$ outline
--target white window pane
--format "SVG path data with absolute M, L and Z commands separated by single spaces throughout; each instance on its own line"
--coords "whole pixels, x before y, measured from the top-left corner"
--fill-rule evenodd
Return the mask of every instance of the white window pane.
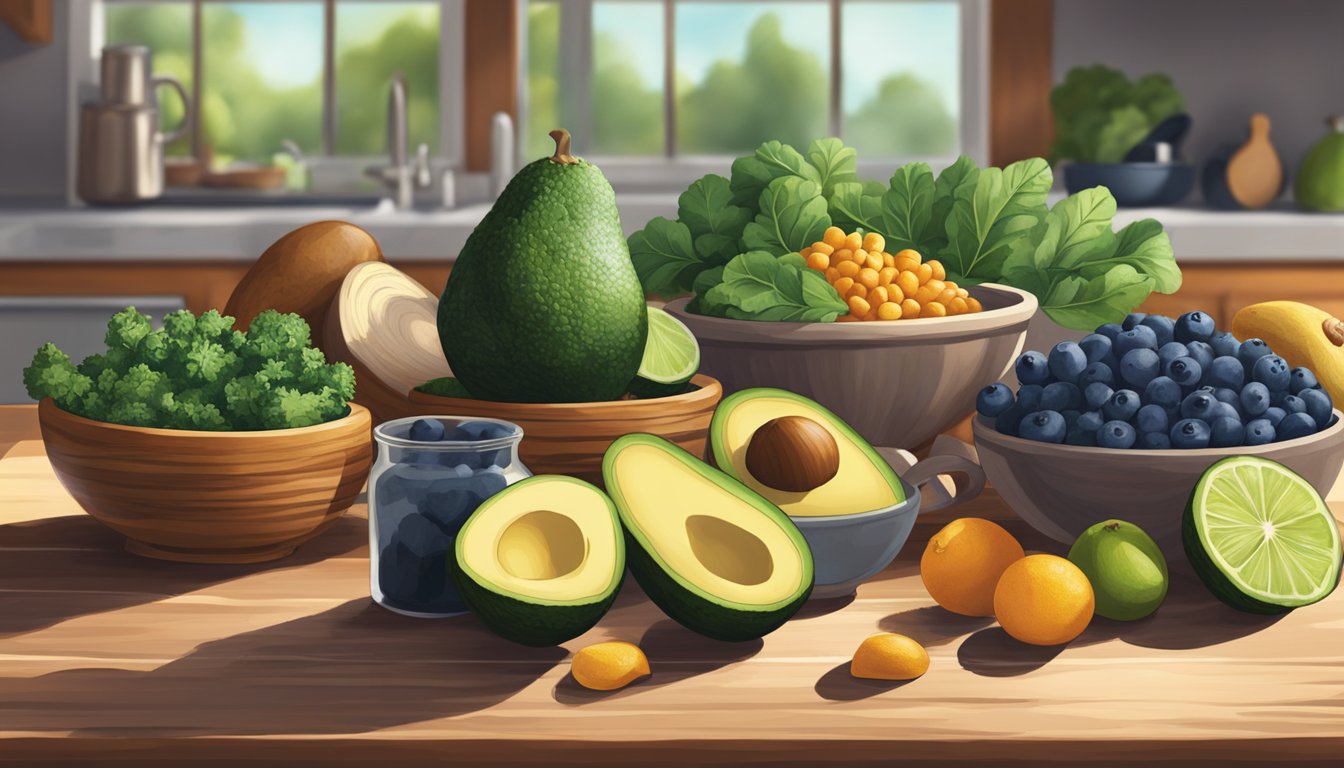
M 387 104 L 391 78 L 396 72 L 406 75 L 408 95 L 408 142 L 412 150 L 423 142 L 436 154 L 439 148 L 439 2 L 342 2 L 336 4 L 335 36 L 337 128 L 336 154 L 367 155 L 384 154 L 387 146 Z
M 191 10 L 189 2 L 161 3 L 133 2 L 114 2 L 106 4 L 104 41 L 107 45 L 128 44 L 145 45 L 151 49 L 153 72 L 177 77 L 190 93 L 192 78 Z M 161 87 L 158 91 L 161 130 L 170 130 L 177 127 L 184 118 L 184 105 L 175 90 Z M 167 147 L 168 155 L 186 156 L 190 154 L 190 137 L 185 136 Z
M 764 140 L 776 139 L 801 147 L 828 132 L 829 66 L 830 57 L 828 4 L 824 2 L 679 2 L 676 6 L 677 133 L 679 153 L 688 154 L 736 154 L 749 151 Z
M 845 140 L 865 156 L 951 155 L 959 151 L 960 62 L 961 58 L 959 6 L 954 2 L 871 2 L 846 1 L 842 9 L 842 129 Z M 874 40 L 889 41 L 872 46 Z
M 593 37 L 591 90 L 593 107 L 592 124 L 593 135 L 588 143 L 589 151 L 601 155 L 654 155 L 663 153 L 664 141 L 663 79 L 664 61 L 663 6 L 658 2 L 594 2 L 592 19 Z
M 321 2 L 204 3 L 202 14 L 202 141 L 213 150 L 216 167 L 232 159 L 267 163 L 286 138 L 295 141 L 306 153 L 321 153 L 322 78 L 324 21 Z
M 559 124 L 559 69 L 560 6 L 558 2 L 540 2 L 533 0 L 527 6 L 527 119 L 523 144 L 528 159 L 553 155 L 554 143 L 546 134 Z

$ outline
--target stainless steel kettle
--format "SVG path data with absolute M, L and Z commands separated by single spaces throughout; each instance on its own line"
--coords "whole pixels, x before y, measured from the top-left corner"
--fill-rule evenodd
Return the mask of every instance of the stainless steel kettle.
M 77 184 L 77 194 L 88 203 L 132 203 L 157 198 L 162 194 L 164 173 L 163 147 L 185 134 L 189 127 L 191 110 L 188 96 L 182 84 L 174 77 L 151 74 L 151 51 L 146 47 L 134 44 L 104 47 L 101 60 L 101 102 L 81 105 Z M 177 90 L 184 104 L 184 118 L 176 130 L 166 133 L 158 131 L 159 111 L 150 93 L 160 85 L 168 85 Z

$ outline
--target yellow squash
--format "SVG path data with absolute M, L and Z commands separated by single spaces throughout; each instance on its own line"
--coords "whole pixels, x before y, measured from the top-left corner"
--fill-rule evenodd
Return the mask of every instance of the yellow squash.
M 1304 303 L 1289 301 L 1272 301 L 1245 306 L 1233 317 L 1232 332 L 1239 339 L 1261 338 L 1278 355 L 1284 358 L 1290 366 L 1310 368 L 1336 405 L 1344 402 L 1344 322 L 1321 309 Z

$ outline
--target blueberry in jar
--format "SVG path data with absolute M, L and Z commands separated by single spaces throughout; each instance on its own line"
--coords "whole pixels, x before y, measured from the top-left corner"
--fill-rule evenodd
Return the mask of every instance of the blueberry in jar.
M 1175 320 L 1174 331 L 1174 337 L 1176 341 L 1187 343 L 1194 341 L 1207 342 L 1216 330 L 1214 320 L 1202 311 L 1194 311 L 1183 314 Z
M 1181 449 L 1200 449 L 1208 447 L 1211 439 L 1211 433 L 1209 425 L 1204 421 L 1197 419 L 1183 419 L 1175 424 L 1172 428 L 1169 437 L 1174 448 Z
M 1289 388 L 1292 394 L 1299 394 L 1301 391 L 1309 389 L 1319 389 L 1320 386 L 1316 377 L 1310 369 L 1303 367 L 1292 368 L 1290 375 L 1290 383 Z
M 1317 424 L 1307 413 L 1303 412 L 1288 413 L 1275 428 L 1279 440 L 1290 440 L 1308 436 L 1317 432 Z
M 1220 403 L 1211 391 L 1200 391 L 1191 392 L 1181 403 L 1181 415 L 1184 420 L 1194 420 L 1209 421 L 1214 417 Z M 1173 444 L 1177 443 L 1177 439 L 1173 436 Z
M 1242 342 L 1238 349 L 1237 356 L 1249 375 L 1255 363 L 1260 358 L 1273 353 L 1265 342 L 1257 337 Z
M 1097 442 L 1099 447 L 1114 449 L 1128 449 L 1134 446 L 1137 439 L 1137 432 L 1127 421 L 1113 420 L 1104 424 L 1097 434 Z
M 1174 322 L 1169 316 L 1149 314 L 1142 320 L 1140 324 L 1153 330 L 1159 347 L 1164 344 L 1173 341 L 1174 337 Z
M 437 442 L 443 440 L 445 431 L 442 422 L 436 419 L 426 419 L 422 418 L 413 422 L 409 428 L 408 435 L 411 440 L 419 442 Z
M 1144 390 L 1143 399 L 1144 403 L 1151 403 L 1170 408 L 1179 406 L 1182 399 L 1182 388 L 1170 378 L 1165 376 L 1159 376 L 1150 381 Z
M 1135 415 L 1143 403 L 1138 393 L 1133 390 L 1123 389 L 1115 392 L 1102 408 L 1102 412 L 1108 421 L 1127 421 Z
M 1020 384 L 1043 384 L 1048 380 L 1050 373 L 1047 357 L 1036 351 L 1029 351 L 1022 354 L 1018 359 L 1015 365 L 1015 372 Z
M 1095 362 L 1088 365 L 1079 376 L 1078 381 L 1078 386 L 1085 388 L 1093 383 L 1102 383 L 1109 386 L 1115 384 L 1113 369 L 1107 364 L 1103 362 Z
M 1277 355 L 1269 354 L 1256 360 L 1252 369 L 1252 379 L 1263 384 L 1272 392 L 1288 391 L 1290 379 L 1290 368 L 1284 359 Z
M 1026 416 L 1019 425 L 1019 438 L 1050 443 L 1062 443 L 1066 435 L 1066 427 L 1064 418 L 1060 413 L 1051 410 L 1035 411 Z
M 1141 325 L 1125 331 L 1118 336 L 1113 344 L 1112 353 L 1121 360 L 1129 352 L 1136 349 L 1147 349 L 1157 351 L 1156 335 L 1151 328 Z
M 987 386 L 978 393 L 976 403 L 977 413 L 990 419 L 996 417 L 1005 411 L 1013 404 L 1014 398 L 1011 390 L 1006 384 L 999 382 Z
M 1203 376 L 1203 370 L 1198 362 L 1190 357 L 1180 357 L 1167 364 L 1163 371 L 1165 375 L 1182 387 L 1197 386 Z
M 1240 391 L 1245 382 L 1245 368 L 1235 356 L 1221 356 L 1215 358 L 1210 367 L 1205 373 L 1205 382 L 1213 386 L 1227 388 Z
M 1216 356 L 1228 356 L 1236 359 L 1241 342 L 1230 332 L 1225 331 L 1216 333 L 1207 341 L 1213 349 Z

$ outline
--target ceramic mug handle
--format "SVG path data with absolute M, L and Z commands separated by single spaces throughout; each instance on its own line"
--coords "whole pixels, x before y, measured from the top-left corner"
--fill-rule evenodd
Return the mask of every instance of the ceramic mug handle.
M 934 452 L 947 449 L 947 453 L 936 453 L 923 460 L 918 460 L 906 450 L 881 448 L 879 452 L 893 467 L 906 483 L 921 488 L 923 499 L 919 513 L 938 510 L 975 498 L 984 488 L 987 480 L 972 451 L 962 442 L 955 446 L 934 444 Z M 929 485 L 943 474 L 951 475 L 956 493 L 948 495 L 940 483 Z

